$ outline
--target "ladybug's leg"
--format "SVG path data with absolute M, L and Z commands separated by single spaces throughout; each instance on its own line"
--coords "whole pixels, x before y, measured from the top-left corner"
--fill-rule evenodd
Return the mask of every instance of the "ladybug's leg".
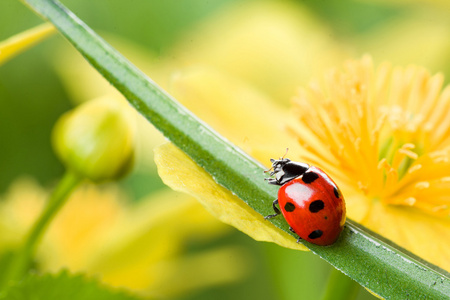
M 296 234 L 296 233 L 292 227 L 289 227 L 289 230 L 294 233 Z M 299 236 L 297 240 L 297 244 L 298 243 L 303 239 Z
M 266 220 L 277 216 L 281 214 L 281 211 L 275 206 L 278 205 L 278 199 L 275 199 L 277 200 L 273 201 L 273 208 L 275 212 L 275 214 L 269 215 L 264 218 L 265 220 L 266 218 Z
M 266 180 L 269 184 L 281 186 L 282 185 L 277 179 L 273 178 L 266 178 L 263 180 Z

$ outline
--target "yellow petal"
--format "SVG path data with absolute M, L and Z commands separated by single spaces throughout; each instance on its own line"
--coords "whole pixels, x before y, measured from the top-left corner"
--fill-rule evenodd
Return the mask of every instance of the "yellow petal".
M 268 221 L 264 220 L 263 216 L 256 212 L 240 199 L 224 188 L 216 183 L 209 174 L 191 160 L 180 150 L 171 144 L 167 143 L 155 149 L 155 158 L 158 168 L 158 173 L 165 183 L 174 190 L 190 194 L 198 199 L 203 206 L 214 216 L 223 222 L 233 226 L 258 241 L 265 241 L 277 243 L 281 246 L 294 249 L 307 250 L 304 246 L 296 243 L 295 238 L 283 231 L 277 228 Z
M 449 245 L 450 237 L 450 220 L 447 218 L 437 218 L 433 216 L 422 213 L 419 209 L 407 208 L 403 206 L 385 205 L 380 202 L 373 202 L 371 210 L 366 219 L 361 222 L 363 225 L 389 239 L 424 259 L 450 272 L 450 249 Z
M 53 25 L 45 23 L 11 37 L 9 39 L 5 40 L 0 43 L 0 65 L 6 61 L 12 58 L 25 50 L 30 47 L 44 39 L 56 31 Z

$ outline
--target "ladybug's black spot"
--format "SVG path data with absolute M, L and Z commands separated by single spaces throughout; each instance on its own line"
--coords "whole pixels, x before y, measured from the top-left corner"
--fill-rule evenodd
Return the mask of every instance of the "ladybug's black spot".
M 289 202 L 287 202 L 284 207 L 285 211 L 290 212 L 294 211 L 295 209 L 295 205 L 293 203 Z
M 313 182 L 320 177 L 319 176 L 319 175 L 313 172 L 306 172 L 302 177 L 303 182 L 309 184 Z
M 340 198 L 340 192 L 337 187 L 334 187 L 334 193 L 336 197 L 336 198 Z
M 324 216 L 324 219 L 327 220 L 329 218 L 326 216 Z
M 310 203 L 309 207 L 309 211 L 313 213 L 316 213 L 323 209 L 324 209 L 324 202 L 321 200 L 316 200 L 311 203 Z
M 312 232 L 307 236 L 311 239 L 315 239 L 321 237 L 323 234 L 324 233 L 320 230 L 316 230 Z

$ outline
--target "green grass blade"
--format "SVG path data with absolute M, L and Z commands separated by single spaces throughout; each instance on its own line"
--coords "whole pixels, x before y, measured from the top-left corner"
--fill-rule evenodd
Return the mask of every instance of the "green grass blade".
M 277 188 L 264 183 L 262 166 L 216 133 L 205 124 L 194 116 L 98 36 L 73 14 L 57 2 L 50 0 L 24 0 L 32 9 L 53 23 L 59 30 L 97 70 L 127 98 L 131 104 L 169 139 L 214 177 L 216 181 L 237 195 L 257 212 L 266 215 L 270 213 L 272 200 L 276 197 Z M 397 246 L 392 244 L 357 224 L 349 220 L 339 241 L 331 247 L 323 247 L 305 243 L 306 246 L 359 283 L 382 297 L 395 299 L 422 298 L 440 299 L 450 297 L 450 277 L 448 273 L 423 261 Z M 287 223 L 281 218 L 272 220 L 281 229 L 289 232 Z

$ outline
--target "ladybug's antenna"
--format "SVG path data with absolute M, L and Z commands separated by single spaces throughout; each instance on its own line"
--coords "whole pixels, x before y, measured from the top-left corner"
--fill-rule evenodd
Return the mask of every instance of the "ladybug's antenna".
M 286 152 L 285 153 L 282 157 L 281 160 L 283 160 L 286 156 L 289 150 L 289 148 L 286 148 Z
M 272 165 L 269 169 L 264 171 L 264 173 L 266 173 L 272 171 L 274 169 L 274 165 L 273 164 L 276 160 L 271 158 L 270 160 L 272 164 Z
M 270 169 L 264 170 L 264 173 L 267 173 L 273 170 L 273 165 Z M 266 178 L 265 177 L 265 179 L 266 179 Z

